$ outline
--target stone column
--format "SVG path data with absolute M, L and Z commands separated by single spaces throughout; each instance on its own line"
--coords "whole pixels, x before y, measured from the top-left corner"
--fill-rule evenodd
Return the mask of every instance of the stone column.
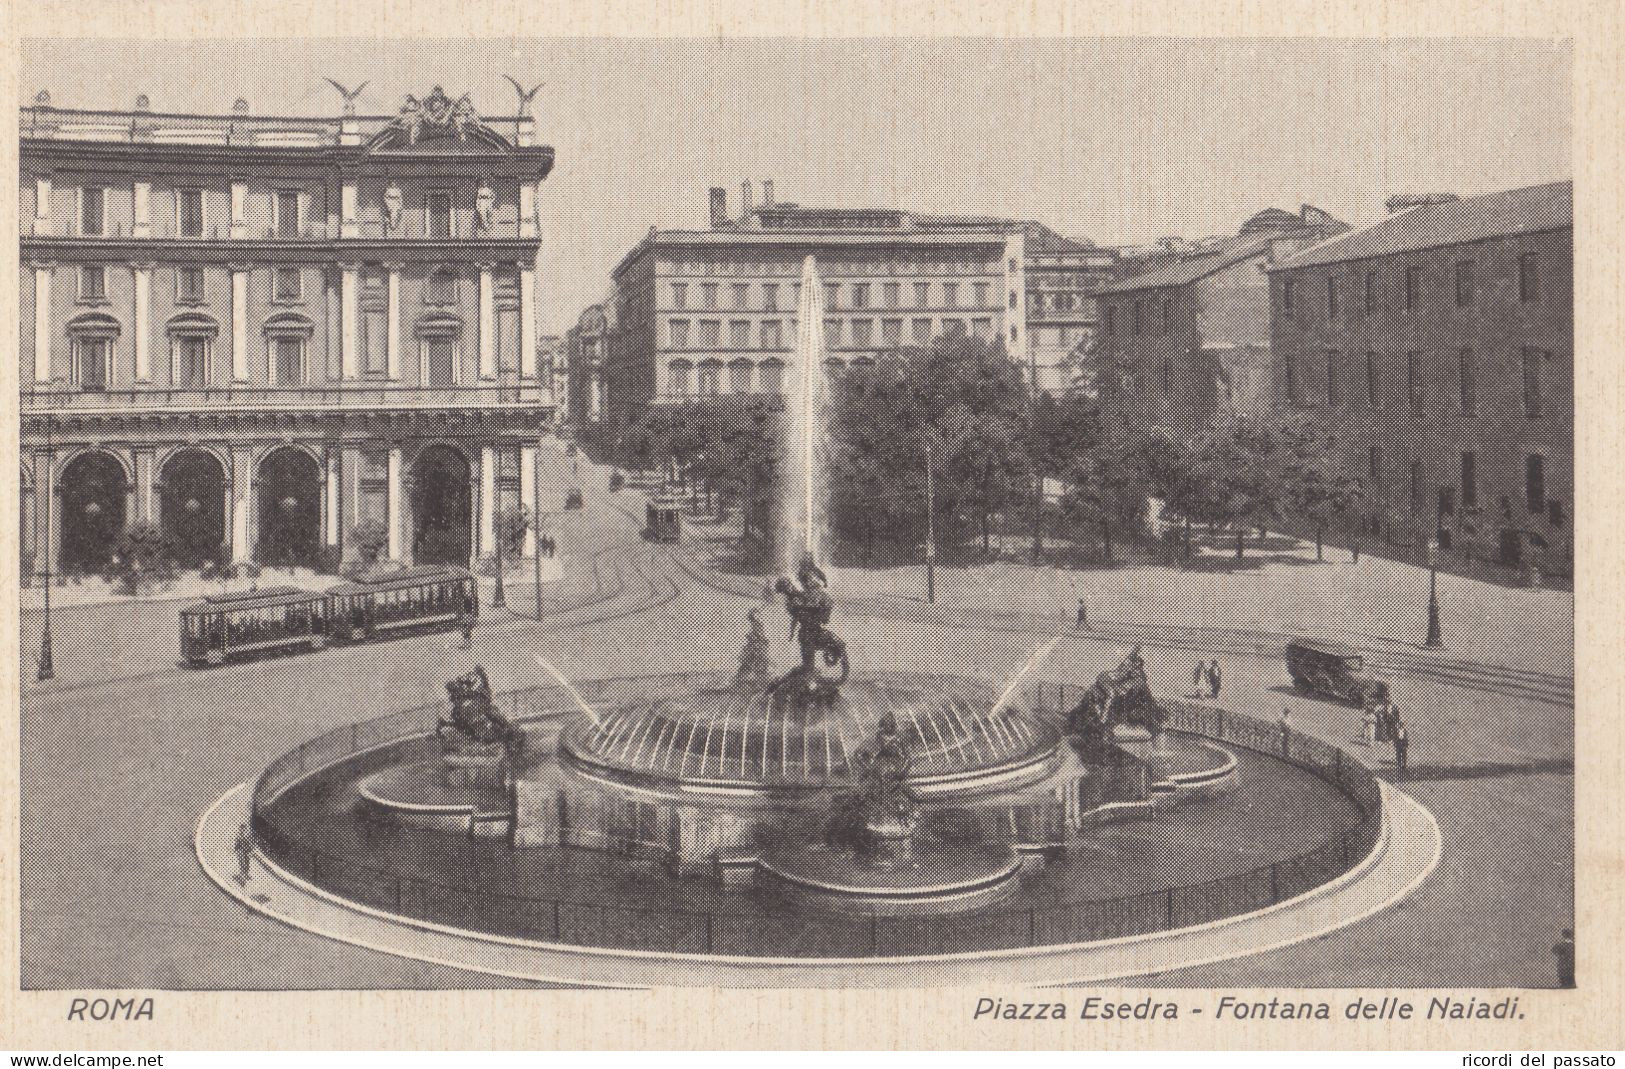
M 36 194 L 34 228 L 34 235 L 45 235 L 49 233 L 51 220 L 51 210 L 52 180 L 50 176 L 36 176 Z
M 537 496 L 537 475 L 538 449 L 535 444 L 525 444 L 521 446 L 520 469 L 521 484 L 520 489 L 521 503 L 531 510 L 531 523 L 524 536 L 523 555 L 534 556 L 536 552 L 537 526 L 540 521 L 540 511 Z
M 251 561 L 254 553 L 252 519 L 253 477 L 252 455 L 246 450 L 233 449 L 232 454 L 232 476 L 229 499 L 232 559 L 234 563 L 245 563 Z
M 323 515 L 324 543 L 329 547 L 341 545 L 341 501 L 340 452 L 334 448 L 329 448 L 324 459 Z
M 401 301 L 400 297 L 401 265 L 392 264 L 388 266 L 387 317 L 387 333 L 386 337 L 387 353 L 387 377 L 391 380 L 399 380 L 401 376 L 401 352 L 400 343 Z
M 537 187 L 523 181 L 520 186 L 518 233 L 520 238 L 533 238 L 537 236 L 536 201 Z
M 480 264 L 479 269 L 479 373 L 481 379 L 489 380 L 497 378 L 494 315 L 493 264 Z
M 532 262 L 521 266 L 520 274 L 519 361 L 519 373 L 522 378 L 535 378 L 537 374 L 537 363 L 535 317 L 535 268 Z
M 341 204 L 340 237 L 344 239 L 351 239 L 360 237 L 359 224 L 357 187 L 354 180 L 346 180 L 341 187 Z
M 151 238 L 151 181 L 140 180 L 133 184 L 133 220 L 132 237 L 139 239 Z
M 34 341 L 34 381 L 40 384 L 49 383 L 52 378 L 51 355 L 52 325 L 52 279 L 53 269 L 51 265 L 35 264 Z
M 393 445 L 388 452 L 388 546 L 389 558 L 393 561 L 402 561 L 404 550 L 404 534 L 403 530 L 404 510 L 402 471 L 402 451 L 398 445 Z
M 359 449 L 347 447 L 342 450 L 341 479 L 341 498 L 339 512 L 339 522 L 341 526 L 341 539 L 345 547 L 345 559 L 355 559 L 356 550 L 349 540 L 349 533 L 359 521 L 361 505 L 360 494 L 360 483 L 362 456 Z
M 153 450 L 148 448 L 136 448 L 133 453 L 136 492 L 134 518 L 138 521 L 157 523 L 158 519 L 154 505 L 154 457 Z
M 482 446 L 479 513 L 480 519 L 478 554 L 493 553 L 495 545 L 494 520 L 495 515 L 497 462 L 494 447 Z
M 235 239 L 242 239 L 248 237 L 248 228 L 246 216 L 247 183 L 236 182 L 231 185 L 231 205 L 230 238 Z
M 150 296 L 153 264 L 133 265 L 134 283 L 134 303 L 132 323 L 135 380 L 139 383 L 149 382 L 151 378 L 150 340 L 151 328 Z
M 359 269 L 357 264 L 344 264 L 341 273 L 341 330 L 342 376 L 346 381 L 358 378 L 359 355 L 358 351 L 359 343 L 358 321 L 359 313 Z
M 249 375 L 247 318 L 247 299 L 248 267 L 244 265 L 231 265 L 232 291 L 232 355 L 233 381 L 239 383 L 247 383 Z

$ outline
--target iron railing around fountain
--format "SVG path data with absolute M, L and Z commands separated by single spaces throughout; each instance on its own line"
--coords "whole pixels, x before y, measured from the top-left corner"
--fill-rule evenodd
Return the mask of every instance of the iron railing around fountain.
M 487 878 L 529 864 L 528 852 L 487 840 L 458 839 L 378 824 L 365 826 L 366 844 L 387 843 L 406 865 L 418 846 L 459 853 L 452 871 L 479 872 L 484 878 L 454 883 L 361 863 L 312 843 L 313 829 L 278 818 L 276 802 L 291 788 L 326 768 L 363 753 L 382 761 L 423 742 L 439 720 L 441 705 L 422 706 L 330 731 L 271 763 L 254 786 L 251 822 L 259 847 L 276 865 L 324 890 L 401 916 L 509 936 L 591 947 L 774 957 L 855 957 L 929 955 L 1087 942 L 1161 932 L 1245 914 L 1303 894 L 1346 873 L 1372 852 L 1382 832 L 1381 785 L 1370 769 L 1331 744 L 1253 717 L 1205 704 L 1169 702 L 1170 728 L 1270 755 L 1304 769 L 1340 789 L 1359 809 L 1358 821 L 1307 851 L 1236 875 L 1114 898 L 1063 902 L 944 916 L 847 916 L 773 912 L 763 906 L 706 910 L 661 903 L 624 904 L 624 881 L 588 868 L 569 877 L 578 897 L 506 895 L 491 890 L 510 881 Z M 719 675 L 689 674 L 580 682 L 576 687 L 589 704 L 607 704 L 661 687 L 718 679 Z M 496 695 L 503 712 L 522 719 L 574 705 L 556 684 Z M 1045 701 L 1051 683 L 1029 694 L 1036 710 L 1054 709 Z M 687 893 L 683 884 L 673 883 L 673 896 Z

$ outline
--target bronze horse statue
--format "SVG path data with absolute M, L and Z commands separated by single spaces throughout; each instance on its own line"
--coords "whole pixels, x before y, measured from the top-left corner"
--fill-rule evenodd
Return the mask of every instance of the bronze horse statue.
M 1101 673 L 1079 702 L 1067 713 L 1067 732 L 1081 737 L 1087 747 L 1096 748 L 1104 744 L 1111 729 L 1119 724 L 1143 728 L 1155 737 L 1163 731 L 1168 713 L 1151 694 L 1139 648 L 1137 646 L 1117 669 Z

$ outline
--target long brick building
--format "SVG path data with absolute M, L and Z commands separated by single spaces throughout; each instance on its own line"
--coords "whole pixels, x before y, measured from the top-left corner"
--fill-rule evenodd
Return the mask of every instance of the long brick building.
M 1422 203 L 1366 228 L 1317 244 L 1270 269 L 1274 395 L 1285 410 L 1308 416 L 1331 432 L 1348 469 L 1364 478 L 1372 491 L 1372 505 L 1354 522 L 1401 537 L 1436 538 L 1447 548 L 1514 567 L 1527 562 L 1564 574 L 1572 569 L 1573 433 L 1572 185 L 1560 182 L 1456 200 Z
M 537 361 L 537 199 L 555 158 L 528 114 L 486 119 L 437 88 L 391 115 L 308 118 L 252 114 L 244 100 L 219 116 L 154 112 L 144 96 L 128 112 L 56 108 L 44 92 L 21 113 L 21 295 L 22 533 L 35 570 L 95 571 L 105 563 L 125 525 L 148 520 L 164 530 L 182 564 L 196 564 L 226 544 L 234 561 L 303 564 L 356 554 L 352 533 L 369 521 L 388 532 L 384 555 L 400 562 L 466 562 L 494 550 L 493 517 L 499 502 L 516 505 L 534 494 L 536 441 L 551 412 L 550 383 Z

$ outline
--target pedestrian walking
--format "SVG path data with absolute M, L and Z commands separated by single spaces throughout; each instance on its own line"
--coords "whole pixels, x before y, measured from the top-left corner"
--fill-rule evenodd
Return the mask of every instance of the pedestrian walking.
M 1208 673 L 1206 662 L 1199 659 L 1193 671 L 1193 677 L 1194 697 L 1199 699 L 1206 696 Z
M 1402 721 L 1397 721 L 1394 726 L 1392 739 L 1393 743 L 1395 768 L 1397 774 L 1403 774 L 1407 771 L 1408 747 L 1409 743 L 1408 730 Z
M 1368 706 L 1364 713 L 1360 744 L 1369 747 L 1375 743 L 1376 737 L 1378 716 L 1376 707 Z
M 1552 948 L 1556 959 L 1558 978 L 1558 987 L 1570 989 L 1576 987 L 1575 974 L 1575 945 L 1573 928 L 1564 928 L 1559 942 Z
M 1218 660 L 1212 659 L 1207 671 L 1208 681 L 1211 697 L 1216 700 L 1219 698 L 1222 684 L 1222 673 Z
M 472 637 L 475 624 L 475 604 L 473 598 L 466 598 L 463 604 L 459 620 L 463 637 L 463 649 L 467 650 L 471 649 Z
M 235 850 L 239 864 L 236 880 L 240 886 L 246 886 L 251 874 L 252 859 L 254 850 L 254 841 L 248 824 L 243 822 L 240 826 L 235 845 Z
M 1086 600 L 1080 596 L 1077 601 L 1076 624 L 1076 630 L 1088 630 L 1090 626 L 1088 621 Z

